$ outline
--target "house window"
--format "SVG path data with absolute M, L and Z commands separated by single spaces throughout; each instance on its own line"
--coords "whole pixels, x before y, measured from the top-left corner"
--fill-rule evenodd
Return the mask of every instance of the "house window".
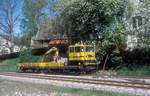
M 138 27 L 142 25 L 142 17 L 140 16 L 136 17 L 138 18 Z
M 133 17 L 132 21 L 133 19 L 133 28 L 137 28 L 137 21 L 135 17 Z
M 135 16 L 137 17 L 133 17 L 132 21 L 133 19 L 133 28 L 137 28 L 141 26 L 143 22 L 142 21 L 142 17 L 140 16 Z
M 1 52 L 3 54 L 8 54 L 9 52 L 9 50 L 7 49 L 2 49 Z
M 139 0 L 140 3 L 143 3 L 145 1 L 143 0 Z

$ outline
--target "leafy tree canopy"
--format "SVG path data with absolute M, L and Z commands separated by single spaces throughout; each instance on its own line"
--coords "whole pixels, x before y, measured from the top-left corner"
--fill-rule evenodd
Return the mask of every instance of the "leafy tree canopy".
M 61 0 L 60 2 L 56 4 L 54 8 L 56 8 L 57 11 L 60 12 L 61 16 L 67 18 L 71 25 L 71 30 L 70 34 L 77 38 L 79 39 L 77 40 L 88 39 L 89 39 L 90 35 L 87 34 L 90 34 L 94 36 L 92 37 L 97 37 L 94 39 L 98 39 L 100 37 L 104 38 L 109 37 L 108 35 L 113 33 L 114 34 L 118 32 L 122 32 L 123 27 L 122 24 L 123 14 L 124 14 L 127 3 L 128 3 L 127 0 Z M 113 27 L 115 28 L 112 28 Z M 109 32 L 106 32 L 107 31 Z M 104 37 L 105 36 L 107 37 Z

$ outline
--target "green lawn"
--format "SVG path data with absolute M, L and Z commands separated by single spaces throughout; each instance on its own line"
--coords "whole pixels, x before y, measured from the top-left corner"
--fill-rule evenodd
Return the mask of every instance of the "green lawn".
M 125 67 L 118 70 L 117 71 L 117 75 L 122 76 L 150 76 L 150 66 L 145 66 L 141 67 L 135 67 L 129 68 Z
M 55 96 L 63 96 L 60 94 L 65 93 L 70 94 L 70 96 L 133 96 L 135 95 L 131 95 L 126 93 L 119 93 L 109 92 L 101 91 L 97 91 L 93 89 L 94 90 L 87 90 L 89 89 L 86 90 L 78 88 L 62 88 L 64 87 L 60 88 L 62 87 L 56 87 L 56 90 L 55 87 L 53 87 L 54 89 L 52 90 L 55 90 L 55 94 L 56 92 Z M 68 94 L 67 96 L 69 96 Z
M 17 57 L 16 59 L 12 59 L 1 61 L 0 62 L 0 72 L 9 71 L 17 71 L 17 64 L 19 63 L 19 59 Z

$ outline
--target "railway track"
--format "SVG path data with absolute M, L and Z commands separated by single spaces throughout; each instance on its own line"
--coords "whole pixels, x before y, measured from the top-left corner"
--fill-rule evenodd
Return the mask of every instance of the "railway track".
M 52 80 L 60 81 L 71 82 L 77 83 L 88 84 L 103 85 L 114 86 L 123 87 L 132 88 L 147 89 L 145 90 L 150 89 L 150 83 L 140 82 L 136 82 L 122 81 L 110 80 L 94 79 L 81 78 L 77 77 L 60 76 L 50 75 L 42 75 L 38 74 L 22 73 L 10 73 L 6 72 L 4 73 L 0 73 L 0 75 L 10 76 L 21 77 L 33 78 L 37 79 Z

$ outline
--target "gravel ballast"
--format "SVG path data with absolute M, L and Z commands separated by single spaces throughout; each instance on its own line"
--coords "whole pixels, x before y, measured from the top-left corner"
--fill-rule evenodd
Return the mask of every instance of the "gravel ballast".
M 92 90 L 90 89 L 105 91 L 113 92 L 122 93 L 127 93 L 135 95 L 144 96 L 150 96 L 150 90 L 146 90 L 135 88 L 137 89 L 133 88 L 129 88 L 121 87 L 112 86 L 102 85 L 88 84 L 78 83 L 72 82 L 60 81 L 50 80 L 38 79 L 32 78 L 20 77 L 8 76 L 0 75 L 0 79 L 7 80 L 17 81 L 21 82 L 25 82 L 39 84 L 47 84 L 55 86 L 65 87 L 70 88 L 77 88 L 88 89 Z

